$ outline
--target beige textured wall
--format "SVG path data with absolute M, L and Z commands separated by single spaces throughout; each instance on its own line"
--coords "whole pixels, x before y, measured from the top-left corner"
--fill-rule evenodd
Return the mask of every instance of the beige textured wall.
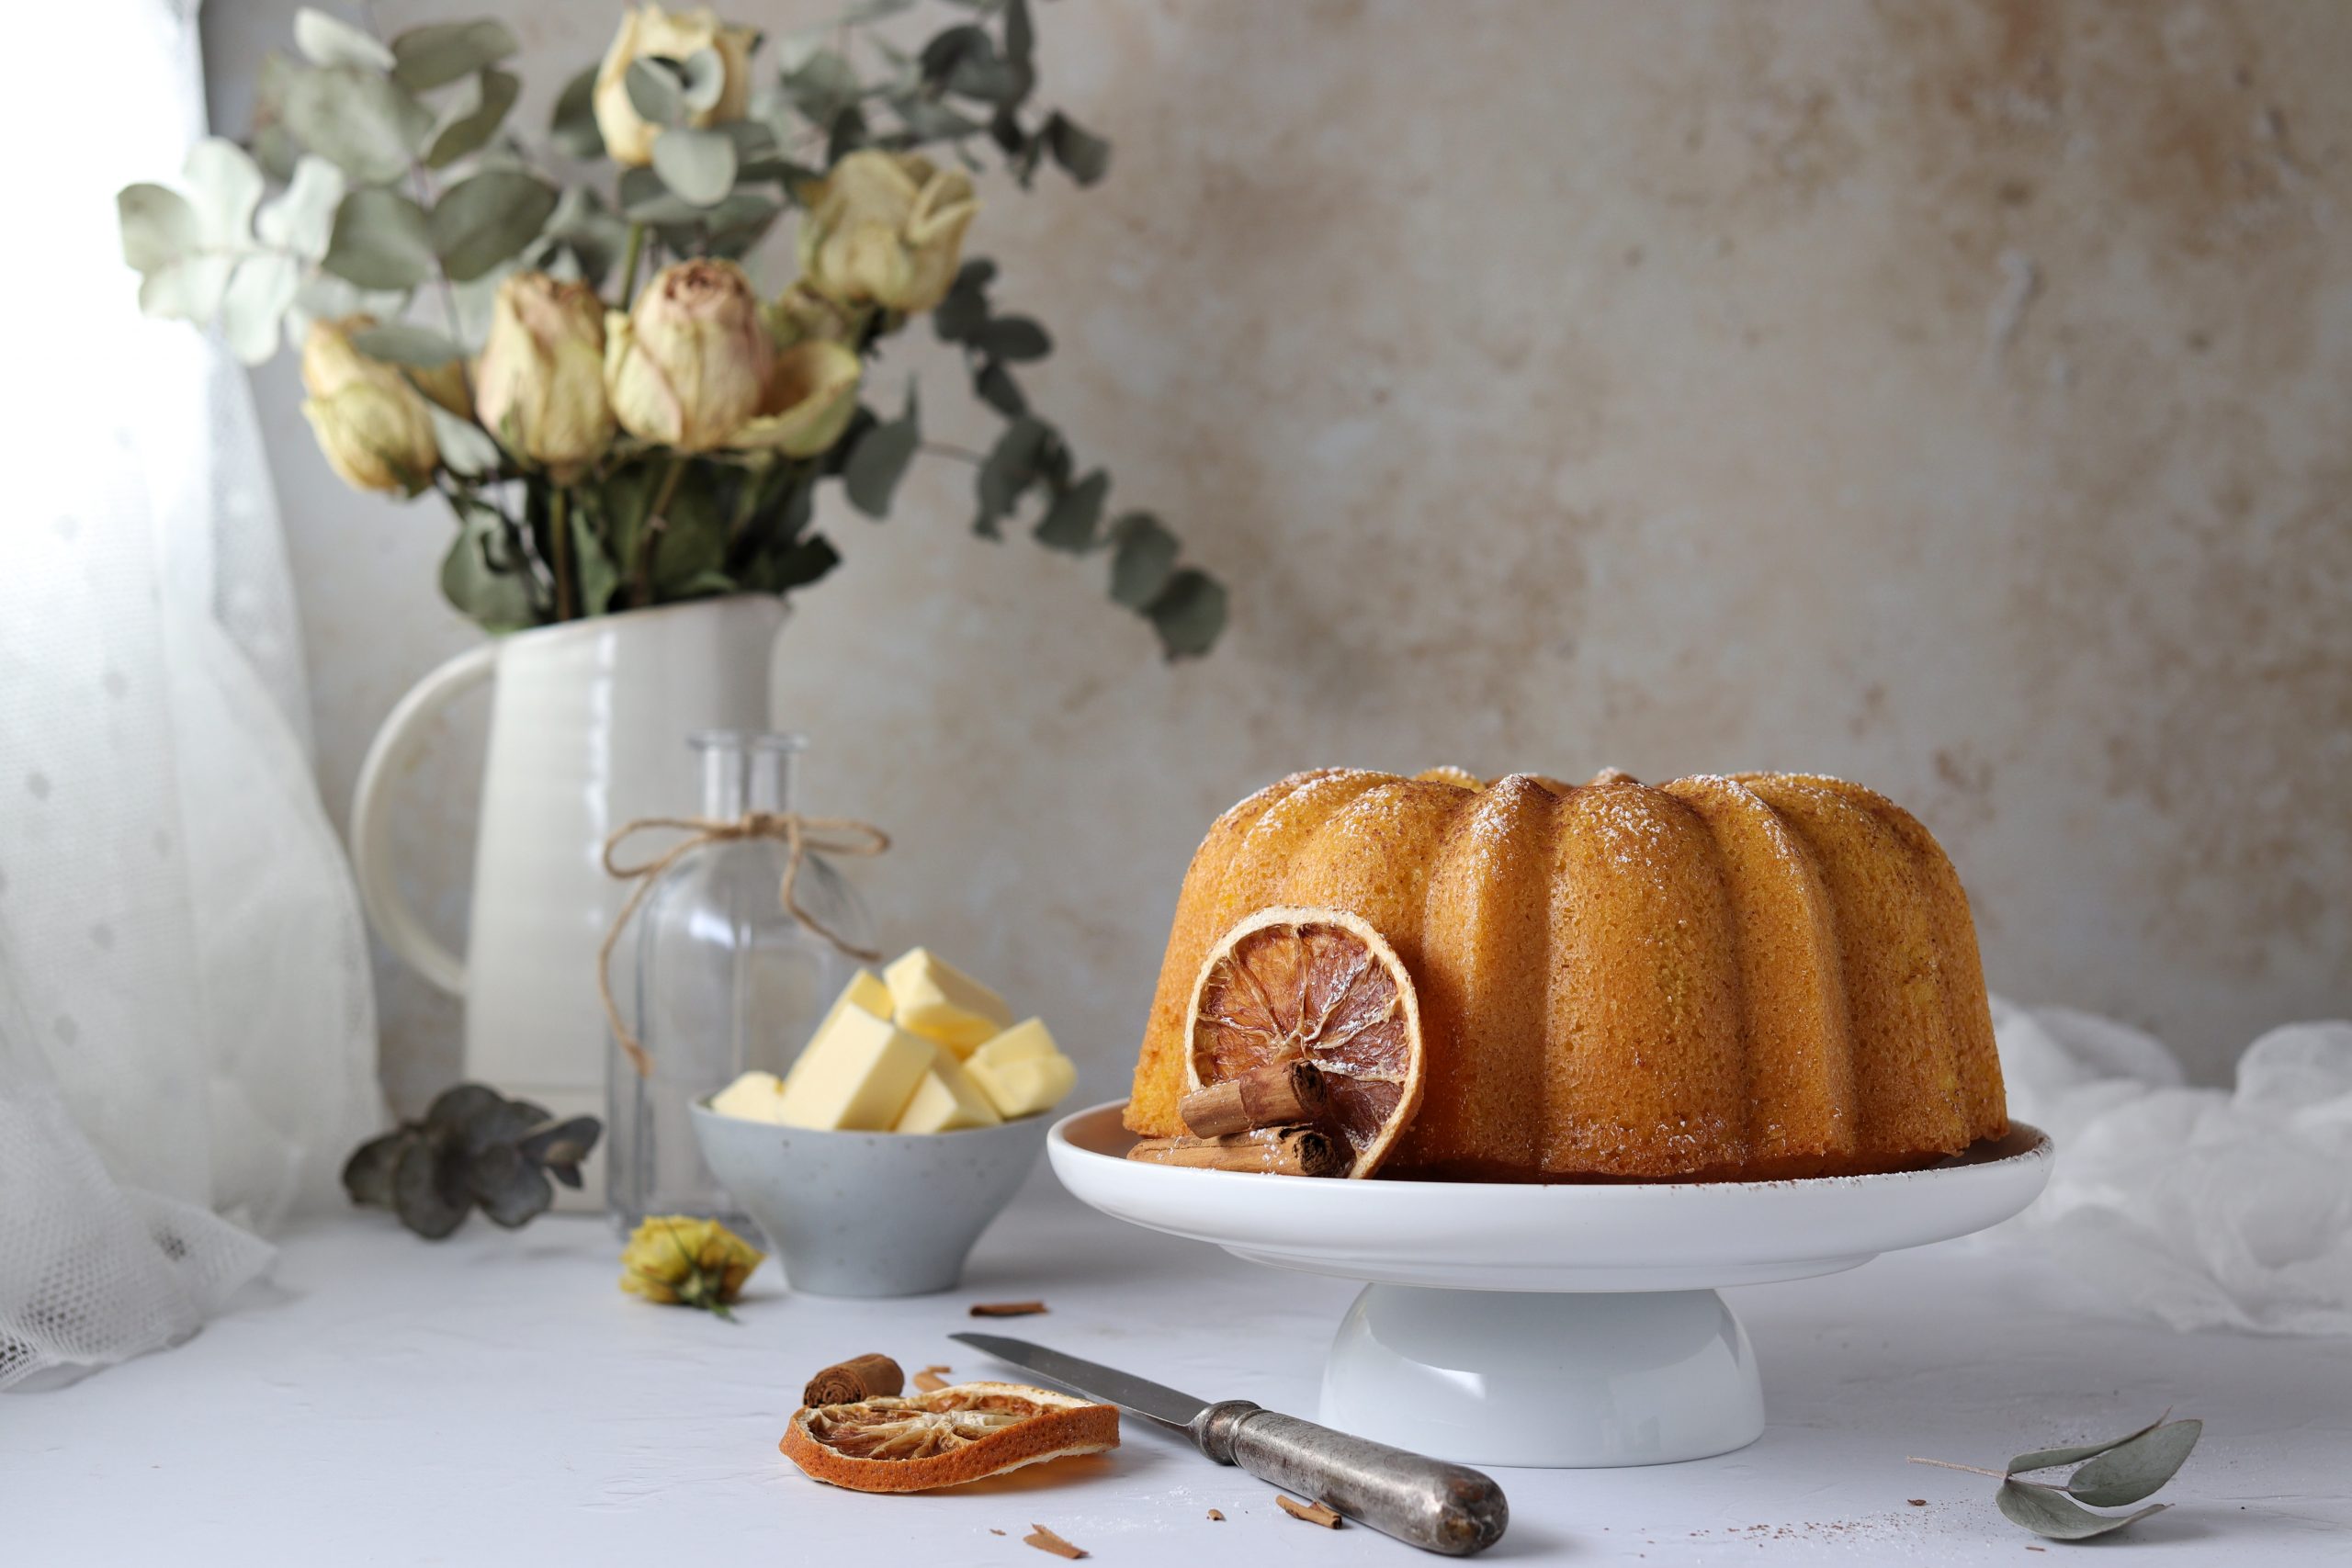
M 1971 887 L 1996 988 L 2123 1015 L 2172 1039 L 2210 1078 L 2269 1022 L 2352 1012 L 2352 247 L 2346 244 L 2352 7 L 2324 4 L 1343 4 L 1074 0 L 1042 12 L 1049 93 L 1118 144 L 1112 179 L 1096 192 L 990 190 L 974 244 L 1005 264 L 1000 297 L 1048 317 L 1061 351 L 1031 382 L 1084 452 L 1114 466 L 1118 502 L 1159 509 L 1235 587 L 1236 626 L 1213 660 L 1170 670 L 1085 565 L 969 536 L 965 470 L 922 471 L 887 525 L 830 517 L 847 562 L 790 624 L 786 712 L 815 738 L 814 802 L 888 823 L 901 847 L 865 882 L 896 936 L 932 942 L 1044 1011 L 1111 1093 L 1136 1039 L 1182 866 L 1216 809 L 1288 769 L 1333 762 L 1575 773 L 1614 762 L 1646 776 L 1758 766 L 1832 771 L 1885 789 L 1939 832 Z M 339 814 L 368 735 L 407 682 L 470 638 L 430 587 L 446 521 L 345 494 L 310 447 L 282 364 L 258 378 L 311 637 L 325 790 Z M 480 743 L 460 726 L 414 784 L 431 800 L 408 830 L 416 887 L 456 929 Z M 383 969 L 389 1074 L 412 1097 L 454 1066 L 451 1007 Z M 215 4 L 207 23 L 217 101 L 238 125 L 253 60 L 285 34 L 286 0 Z M 537 97 L 603 44 L 611 6 L 503 5 L 528 43 Z M 931 411 L 960 406 L 951 366 L 911 339 L 879 372 L 886 389 L 920 366 Z M 481 6 L 379 0 L 387 28 Z M 747 0 L 735 13 L 780 28 L 822 8 Z

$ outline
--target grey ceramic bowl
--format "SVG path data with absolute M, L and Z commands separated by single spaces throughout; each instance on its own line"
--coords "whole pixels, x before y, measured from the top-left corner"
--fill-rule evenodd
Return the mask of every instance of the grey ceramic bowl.
M 818 1294 L 851 1297 L 902 1296 L 947 1291 L 956 1286 L 970 1248 L 1032 1169 L 1055 1117 L 1047 1112 L 986 1128 L 932 1134 L 814 1131 L 722 1116 L 698 1101 L 692 1109 L 696 1135 L 710 1169 L 764 1233 L 791 1288 Z

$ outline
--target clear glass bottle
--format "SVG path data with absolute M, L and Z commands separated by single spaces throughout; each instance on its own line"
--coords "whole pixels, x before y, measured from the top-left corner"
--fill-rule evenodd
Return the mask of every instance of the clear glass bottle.
M 854 971 L 855 962 L 785 911 L 779 891 L 789 852 L 778 839 L 745 839 L 700 845 L 670 866 L 649 893 L 636 919 L 637 1032 L 651 1061 L 651 1077 L 642 1077 L 614 1040 L 608 1053 L 608 1211 L 624 1232 L 650 1214 L 710 1216 L 744 1229 L 750 1223 L 703 1163 L 687 1107 L 752 1068 L 783 1074 Z M 793 809 L 791 770 L 806 741 L 797 735 L 706 730 L 688 738 L 702 772 L 702 816 L 716 821 Z M 853 888 L 831 865 L 812 852 L 804 855 L 794 893 L 808 914 L 854 946 L 871 946 L 871 921 Z

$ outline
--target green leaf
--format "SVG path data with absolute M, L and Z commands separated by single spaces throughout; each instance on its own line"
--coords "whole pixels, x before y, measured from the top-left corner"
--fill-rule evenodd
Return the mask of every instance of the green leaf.
M 187 153 L 182 176 L 197 217 L 198 236 L 205 246 L 215 249 L 243 249 L 251 247 L 253 219 L 266 189 L 266 181 L 257 164 L 244 150 L 221 138 L 207 138 L 198 142 Z
M 434 426 L 442 464 L 452 472 L 467 478 L 481 478 L 494 475 L 502 466 L 503 455 L 489 434 L 472 421 L 460 418 L 428 401 L 427 411 Z
M 517 1228 L 550 1207 L 554 1192 L 546 1172 L 510 1145 L 497 1145 L 471 1156 L 464 1165 L 469 1196 L 480 1204 L 487 1217 L 503 1228 Z
M 434 368 L 464 356 L 464 348 L 449 337 L 430 329 L 404 322 L 395 322 L 364 329 L 353 334 L 353 344 L 363 354 L 378 361 L 425 369 Z
M 357 1205 L 390 1209 L 393 1205 L 393 1175 L 402 1153 L 417 1134 L 413 1129 L 403 1127 L 362 1143 L 348 1158 L 342 1171 L 342 1180 L 352 1201 Z
M 1149 513 L 1137 512 L 1125 514 L 1114 521 L 1107 536 L 1114 547 L 1109 592 L 1114 601 L 1136 610 L 1144 610 L 1168 586 L 1179 551 L 1179 541 Z
M 2123 1506 L 2143 1500 L 2169 1482 L 2183 1464 L 2201 1435 L 2201 1421 L 2190 1419 L 2158 1426 L 2093 1458 L 2071 1476 L 2065 1488 L 2078 1502 L 2099 1507 Z
M 470 1195 L 464 1183 L 459 1156 L 438 1139 L 421 1136 L 405 1146 L 395 1168 L 392 1187 L 395 1211 L 403 1225 L 427 1239 L 443 1239 L 463 1224 L 470 1206 Z
M 241 363 L 251 366 L 265 362 L 277 351 L 283 317 L 294 302 L 301 281 L 301 263 L 297 257 L 277 254 L 256 254 L 239 261 L 220 301 L 220 328 L 229 347 Z
M 856 105 L 863 90 L 856 72 L 844 56 L 831 49 L 820 49 L 781 79 L 781 89 L 797 111 L 815 126 L 830 130 L 839 118 Z
M 996 271 L 994 264 L 983 257 L 965 261 L 946 295 L 933 314 L 934 332 L 943 342 L 967 342 L 988 320 L 987 288 Z
M 530 175 L 497 168 L 478 173 L 448 188 L 435 203 L 426 222 L 435 252 L 450 279 L 461 282 L 479 278 L 515 254 L 537 237 L 555 209 L 559 196 L 554 188 Z
M 716 49 L 706 48 L 695 51 L 683 61 L 681 99 L 689 116 L 707 115 L 718 106 L 726 87 L 726 67 Z
M 979 468 L 976 479 L 976 491 L 981 512 L 977 528 L 987 536 L 996 537 L 995 521 L 1014 510 L 1022 495 L 1036 481 L 1048 445 L 1056 438 L 1052 426 L 1033 416 L 1023 415 L 1012 421 Z
M 584 615 L 594 615 L 606 613 L 620 581 L 620 573 L 581 507 L 571 507 L 567 523 L 571 534 L 574 570 Z
M 2014 1457 L 2007 1467 L 2008 1475 L 2016 1475 L 2050 1468 L 2077 1463 L 2132 1441 L 2156 1429 L 2165 1421 L 2161 1415 L 2154 1422 L 2116 1438 L 2083 1445 L 2030 1451 Z
M 974 375 L 974 392 L 992 408 L 1011 420 L 1026 415 L 1028 404 L 1016 381 L 1001 362 L 991 358 L 985 362 Z
M 300 145 L 332 161 L 358 185 L 379 185 L 397 179 L 408 171 L 414 152 L 434 129 L 432 113 L 387 77 L 371 71 L 344 66 L 295 73 L 287 85 L 283 119 Z
M 842 477 L 848 500 L 860 513 L 877 520 L 888 516 L 897 487 L 920 447 L 922 435 L 915 393 L 910 384 L 906 410 L 899 419 L 872 425 L 852 449 Z
M 638 114 L 646 121 L 663 128 L 680 125 L 685 120 L 684 85 L 678 73 L 663 62 L 649 57 L 640 57 L 630 62 L 623 79 L 628 97 Z
M 738 165 L 735 144 L 728 135 L 716 130 L 673 128 L 660 131 L 652 146 L 652 166 L 671 191 L 698 208 L 709 208 L 729 195 L 734 185 Z
M 580 276 L 599 288 L 626 246 L 627 223 L 607 210 L 593 187 L 582 185 L 565 187 L 542 233 L 542 243 L 566 250 L 578 264 Z M 543 259 L 533 264 L 543 266 L 549 265 Z
M 1212 578 L 1195 569 L 1186 569 L 1174 573 L 1161 592 L 1143 611 L 1152 620 L 1169 660 L 1205 654 L 1214 645 L 1227 622 L 1227 591 Z
M 177 192 L 160 185 L 143 182 L 123 187 L 116 196 L 124 262 L 144 276 L 177 261 L 200 244 L 198 222 L 194 207 Z
M 463 105 L 443 120 L 429 142 L 424 160 L 430 168 L 441 169 L 484 147 L 497 132 L 519 95 L 519 81 L 513 73 L 488 68 L 477 79 L 470 104 Z
M 564 86 L 550 116 L 550 140 L 558 150 L 573 158 L 585 161 L 603 157 L 605 150 L 600 130 L 594 118 L 594 102 L 597 68 L 591 65 L 575 74 Z
M 916 95 L 893 96 L 889 104 L 916 142 L 944 140 L 959 140 L 983 131 L 984 125 L 961 114 L 939 101 Z
M 434 251 L 424 213 L 412 199 L 391 189 L 368 186 L 346 194 L 336 209 L 327 252 L 321 265 L 325 271 L 368 289 L 412 289 L 433 274 Z
M 292 26 L 297 47 L 307 60 L 319 66 L 351 66 L 388 72 L 394 66 L 394 53 L 369 33 L 314 8 L 304 7 L 297 10 Z
M 503 545 L 496 538 L 505 525 L 488 506 L 460 502 L 461 525 L 441 567 L 440 587 L 452 606 L 493 634 L 520 629 L 535 623 L 536 615 L 527 582 L 517 570 L 492 568 L 492 558 L 507 565 Z
M 1042 133 L 1046 147 L 1055 162 L 1080 186 L 1091 186 L 1103 177 L 1109 166 L 1111 149 L 1110 142 L 1085 130 L 1058 111 L 1050 116 Z
M 988 321 L 975 334 L 972 340 L 974 346 L 995 358 L 1012 364 L 1042 359 L 1051 353 L 1051 337 L 1037 321 L 1024 316 L 1001 316 Z
M 822 535 L 812 535 L 773 558 L 767 576 L 767 591 L 779 593 L 817 581 L 837 566 L 842 558 Z
M 254 227 L 261 241 L 315 262 L 324 256 L 331 243 L 335 216 L 347 186 L 340 171 L 325 159 L 307 154 L 299 159 L 285 193 L 258 209 Z
M 550 1165 L 576 1165 L 593 1151 L 604 1130 L 598 1117 L 582 1114 L 559 1122 L 550 1119 L 521 1138 L 514 1146 L 528 1159 Z
M 2013 1522 L 2049 1540 L 2081 1540 L 2110 1533 L 2166 1508 L 2170 1505 L 2155 1504 L 2124 1516 L 2099 1515 L 2087 1510 L 2061 1493 L 2043 1486 L 2005 1480 L 1996 1495 L 1996 1506 Z
M 235 269 L 236 258 L 231 255 L 196 253 L 152 271 L 142 279 L 138 297 L 141 310 L 147 315 L 188 321 L 202 325 L 216 317 Z
M 403 31 L 391 40 L 392 79 L 413 94 L 427 92 L 472 74 L 516 52 L 519 46 L 512 31 L 496 19 L 425 25 Z
M 1008 0 L 1003 17 L 1004 51 L 1006 59 L 1018 68 L 1028 68 L 1033 62 L 1035 46 L 1035 28 L 1026 0 Z
M 1076 484 L 1058 491 L 1033 534 L 1037 542 L 1048 547 L 1080 555 L 1092 549 L 1098 542 L 1096 530 L 1110 487 L 1110 474 L 1098 468 Z

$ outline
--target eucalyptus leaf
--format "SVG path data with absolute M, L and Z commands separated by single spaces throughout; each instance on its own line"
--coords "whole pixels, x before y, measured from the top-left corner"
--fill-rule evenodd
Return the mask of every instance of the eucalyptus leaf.
M 1111 484 L 1109 473 L 1098 468 L 1076 484 L 1061 491 L 1053 500 L 1033 535 L 1038 543 L 1047 547 L 1080 555 L 1092 549 L 1098 542 L 1096 530 Z
M 2154 1431 L 2163 1424 L 2165 1417 L 2160 1416 L 2155 1421 L 2115 1438 L 2082 1445 L 2031 1451 L 2015 1456 L 2007 1466 L 2008 1475 L 2016 1475 L 2080 1462 L 2132 1441 Z
M 836 164 L 851 152 L 865 148 L 871 141 L 870 130 L 865 115 L 854 105 L 834 118 L 827 138 L 826 161 L 828 167 Z
M 437 331 L 406 322 L 395 322 L 362 329 L 353 334 L 353 344 L 362 354 L 376 360 L 424 369 L 432 369 L 465 356 L 464 347 Z
M 406 30 L 390 40 L 391 78 L 413 94 L 427 92 L 477 73 L 515 53 L 519 46 L 513 33 L 503 23 L 492 19 L 426 25 Z
M 1051 353 L 1051 338 L 1040 323 L 1026 316 L 1000 316 L 988 321 L 972 337 L 974 346 L 993 357 L 1012 364 L 1043 359 Z
M 356 67 L 341 66 L 298 73 L 288 83 L 284 110 L 285 125 L 303 147 L 331 160 L 358 185 L 379 185 L 397 179 L 408 171 L 414 153 L 434 129 L 434 115 L 387 76 Z
M 2009 1520 L 2049 1540 L 2080 1540 L 2110 1533 L 2169 1507 L 2167 1504 L 2154 1504 L 2125 1516 L 2094 1514 L 2062 1493 L 2038 1484 L 2005 1480 L 1996 1495 L 1996 1506 Z
M 1049 155 L 1080 186 L 1091 186 L 1103 177 L 1109 166 L 1111 149 L 1110 142 L 1091 133 L 1058 111 L 1049 117 L 1042 133 Z
M 429 1128 L 456 1136 L 480 1114 L 496 1110 L 505 1103 L 504 1097 L 490 1087 L 479 1083 L 464 1082 L 453 1086 L 438 1094 L 429 1105 L 424 1121 Z
M 838 118 L 856 104 L 863 90 L 856 72 L 845 57 L 831 49 L 820 49 L 781 79 L 781 89 L 797 110 L 812 124 L 824 129 L 831 129 Z
M 283 109 L 288 83 L 305 68 L 275 51 L 263 56 L 254 77 L 251 123 L 246 143 L 268 176 L 282 182 L 291 179 L 301 150 L 283 123 Z
M 502 466 L 503 455 L 492 437 L 472 421 L 463 419 L 428 401 L 427 411 L 433 423 L 441 461 L 450 471 L 467 478 L 481 478 L 496 474 Z
M 984 131 L 984 123 L 969 118 L 939 101 L 918 95 L 901 95 L 889 99 L 891 107 L 915 141 L 958 140 Z
M 143 275 L 175 263 L 199 246 L 201 240 L 198 217 L 193 206 L 177 192 L 160 185 L 143 182 L 123 187 L 116 197 L 124 262 Z
M 295 299 L 301 279 L 301 262 L 293 255 L 266 253 L 248 255 L 238 262 L 221 297 L 219 312 L 223 337 L 233 355 L 245 366 L 258 365 L 270 357 L 277 347 L 282 320 Z
M 766 591 L 779 593 L 814 582 L 829 573 L 841 560 L 839 554 L 822 535 L 811 535 L 773 558 L 766 577 Z
M 709 208 L 724 198 L 734 186 L 738 165 L 735 144 L 728 135 L 715 130 L 675 128 L 662 130 L 652 145 L 652 166 L 670 190 L 698 208 Z
M 465 1190 L 458 1160 L 442 1141 L 427 1135 L 413 1140 L 402 1151 L 394 1170 L 392 1188 L 395 1211 L 405 1226 L 427 1239 L 443 1239 L 461 1225 L 470 1206 L 470 1194 Z
M 399 192 L 380 186 L 364 186 L 347 194 L 337 207 L 322 266 L 329 273 L 368 289 L 405 289 L 413 288 L 432 275 L 435 254 L 425 216 L 416 203 Z
M 905 412 L 899 419 L 873 425 L 856 441 L 842 472 L 843 488 L 854 508 L 877 520 L 888 516 L 896 490 L 920 447 L 922 436 L 918 407 L 911 386 Z
M 605 148 L 594 116 L 594 100 L 597 71 L 593 65 L 579 72 L 564 85 L 550 116 L 550 140 L 559 150 L 571 157 L 584 161 L 602 157 Z
M 579 275 L 598 288 L 625 249 L 628 224 L 608 210 L 592 187 L 582 185 L 565 187 L 542 233 L 542 243 L 565 250 L 578 264 Z M 542 259 L 532 264 L 545 267 L 548 263 Z
M 198 252 L 153 270 L 141 281 L 138 298 L 141 311 L 151 316 L 185 320 L 200 325 L 214 320 L 235 269 L 236 256 Z
M 1152 513 L 1138 512 L 1123 514 L 1112 524 L 1107 535 L 1114 548 L 1110 584 L 1111 598 L 1136 611 L 1144 609 L 1165 589 L 1173 571 L 1180 547 L 1177 540 Z
M 2065 1489 L 2076 1501 L 2098 1507 L 2125 1506 L 2146 1498 L 2169 1482 L 2186 1461 L 2201 1435 L 2201 1421 L 2192 1419 L 2163 1424 L 2093 1458 L 2070 1476 Z
M 292 24 L 296 45 L 305 58 L 319 66 L 348 66 L 390 72 L 395 63 L 393 51 L 371 34 L 313 7 L 298 8 Z
M 646 56 L 629 62 L 623 79 L 628 97 L 639 118 L 652 124 L 664 127 L 679 126 L 685 120 L 684 85 L 677 72 L 662 61 Z
M 510 73 L 487 68 L 475 79 L 477 85 L 470 104 L 444 118 L 433 135 L 423 160 L 429 168 L 441 169 L 483 148 L 496 133 L 519 96 L 519 80 Z
M 466 1172 L 469 1192 L 488 1218 L 503 1228 L 517 1228 L 550 1207 L 554 1191 L 546 1173 L 509 1144 L 488 1148 L 467 1162 Z
M 393 1204 L 393 1177 L 400 1159 L 409 1143 L 418 1135 L 412 1130 L 404 1127 L 362 1143 L 346 1161 L 340 1177 L 354 1204 L 390 1209 Z
M 205 138 L 190 149 L 184 164 L 182 178 L 197 217 L 199 237 L 206 246 L 217 249 L 243 249 L 251 246 L 253 219 L 266 190 L 265 177 L 251 155 L 234 143 L 220 138 Z
M 1033 62 L 1035 44 L 1035 28 L 1026 0 L 1007 0 L 1003 21 L 1004 47 L 1005 57 L 1017 67 L 1027 68 Z
M 532 175 L 511 170 L 485 170 L 450 186 L 435 203 L 426 221 L 434 250 L 449 278 L 460 282 L 478 278 L 517 254 L 537 235 L 554 209 L 559 197 L 554 188 Z
M 944 298 L 933 312 L 933 328 L 938 337 L 944 342 L 968 342 L 988 321 L 989 306 L 985 291 L 995 272 L 994 264 L 981 257 L 964 263 Z
M 260 208 L 254 221 L 260 241 L 311 261 L 319 261 L 330 247 L 336 213 L 347 187 L 341 171 L 324 158 L 305 154 L 299 159 L 287 189 L 277 198 Z
M 724 94 L 726 84 L 726 66 L 716 50 L 706 47 L 688 55 L 682 63 L 681 99 L 689 117 L 703 116 L 716 108 Z
M 903 13 L 913 8 L 916 0 L 862 0 L 843 10 L 835 19 L 836 25 L 842 27 L 862 26 Z
M 582 613 L 588 615 L 602 615 L 612 607 L 612 599 L 620 581 L 618 570 L 585 515 L 575 506 L 568 516 L 566 525 L 571 530 L 574 579 L 580 594 Z M 575 1163 L 577 1156 L 562 1163 Z
M 518 571 L 492 570 L 488 550 L 503 525 L 494 511 L 476 503 L 463 508 L 463 522 L 443 561 L 439 581 L 443 593 L 453 606 L 492 634 L 520 629 L 534 624 L 537 618 L 528 583 Z
M 976 475 L 976 491 L 983 519 L 990 522 L 1013 511 L 1023 494 L 1037 480 L 1045 453 L 1056 435 L 1051 426 L 1034 416 L 1023 415 L 1010 423 Z
M 1168 660 L 1204 655 L 1214 646 L 1226 623 L 1227 608 L 1227 591 L 1217 581 L 1193 568 L 1176 571 L 1163 589 L 1144 610 L 1159 635 Z
M 548 1120 L 519 1140 L 516 1148 L 529 1159 L 550 1165 L 576 1165 L 592 1152 L 602 1133 L 602 1122 L 594 1116 L 582 1115 L 560 1121 Z
M 1028 407 L 1026 400 L 1014 378 L 1001 362 L 992 358 L 986 361 L 975 374 L 973 383 L 976 395 L 1007 418 L 1017 419 L 1026 414 Z

